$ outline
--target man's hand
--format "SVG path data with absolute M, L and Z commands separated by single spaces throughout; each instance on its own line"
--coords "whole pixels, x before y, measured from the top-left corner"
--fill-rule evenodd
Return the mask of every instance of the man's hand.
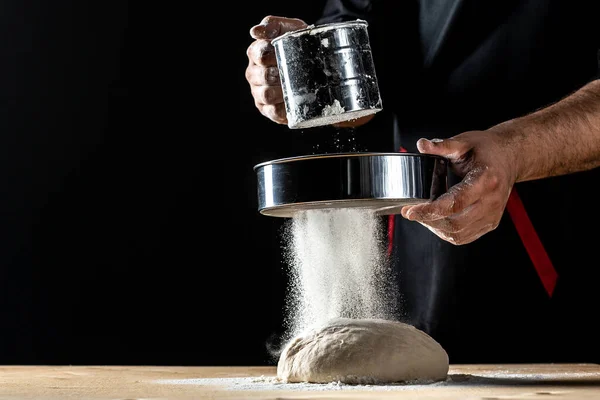
M 437 199 L 429 203 L 403 207 L 401 213 L 405 218 L 421 223 L 441 238 L 456 245 L 469 243 L 496 228 L 501 218 L 514 183 L 579 172 L 600 167 L 600 80 L 594 80 L 556 103 L 531 113 L 499 124 L 484 131 L 472 131 L 463 133 L 443 141 L 420 139 L 417 144 L 420 152 L 441 155 L 449 159 L 453 171 L 464 179 Z
M 301 29 L 308 26 L 305 22 L 299 19 L 288 18 L 273 16 L 267 16 L 259 24 L 252 27 L 250 31 L 251 37 L 255 39 L 247 49 L 249 64 L 246 70 L 245 76 L 250 85 L 252 95 L 255 101 L 255 105 L 262 115 L 279 124 L 287 124 L 287 119 L 283 95 L 274 48 L 271 44 L 271 40 L 287 32 Z
M 452 171 L 462 178 L 461 182 L 449 188 L 447 192 L 432 202 L 403 207 L 401 213 L 404 218 L 421 223 L 442 239 L 457 245 L 467 244 L 493 230 L 498 226 L 516 177 L 516 173 L 510 152 L 502 144 L 501 137 L 494 130 L 466 132 L 445 140 L 433 139 L 434 140 L 421 139 L 416 143 L 420 152 L 444 156 L 449 160 Z

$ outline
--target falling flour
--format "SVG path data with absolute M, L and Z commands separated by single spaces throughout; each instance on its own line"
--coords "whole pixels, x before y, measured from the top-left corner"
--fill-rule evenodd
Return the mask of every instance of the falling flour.
M 284 233 L 286 257 L 289 279 L 286 320 L 287 338 L 291 338 L 313 327 L 337 317 L 352 318 L 371 318 L 396 319 L 398 311 L 396 281 L 389 264 L 384 241 L 385 237 L 381 217 L 366 209 L 350 208 L 341 209 L 307 210 L 299 212 L 289 221 Z

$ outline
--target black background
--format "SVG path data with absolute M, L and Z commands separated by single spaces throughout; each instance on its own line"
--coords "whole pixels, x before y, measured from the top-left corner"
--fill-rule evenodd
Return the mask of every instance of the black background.
M 271 363 L 266 344 L 281 328 L 286 278 L 281 259 L 279 229 L 283 220 L 258 215 L 254 164 L 275 158 L 302 153 L 300 132 L 291 134 L 287 127 L 271 123 L 256 110 L 244 74 L 247 65 L 246 48 L 252 42 L 248 30 L 268 14 L 296 16 L 310 22 L 321 13 L 321 1 L 293 6 L 278 1 L 211 3 L 210 12 L 174 3 L 82 2 L 11 1 L 4 3 L 1 19 L 0 130 L 0 364 L 124 364 L 235 365 Z
M 269 121 L 256 110 L 244 75 L 250 28 L 268 14 L 301 18 L 312 23 L 320 14 L 323 1 L 297 2 L 269 1 L 232 3 L 215 2 L 198 11 L 197 4 L 104 1 L 5 1 L 0 17 L 2 32 L 0 78 L 0 364 L 260 365 L 273 363 L 266 345 L 281 332 L 287 279 L 282 258 L 280 230 L 284 221 L 257 213 L 256 184 L 253 166 L 263 161 L 310 152 L 317 131 L 293 131 Z M 572 256 L 566 249 L 551 248 L 554 256 L 565 261 Z

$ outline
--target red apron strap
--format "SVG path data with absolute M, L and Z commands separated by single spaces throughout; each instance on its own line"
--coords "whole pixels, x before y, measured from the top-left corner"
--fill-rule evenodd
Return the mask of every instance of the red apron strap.
M 558 275 L 543 245 L 537 234 L 521 200 L 515 188 L 513 188 L 508 200 L 506 207 L 524 246 L 530 258 L 547 293 L 551 298 L 554 291 L 558 277 Z

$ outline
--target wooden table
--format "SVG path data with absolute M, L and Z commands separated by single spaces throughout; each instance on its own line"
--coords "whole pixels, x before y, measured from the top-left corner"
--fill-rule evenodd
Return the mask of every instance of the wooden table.
M 521 399 L 525 400 L 540 399 L 600 399 L 600 364 L 520 364 L 516 365 L 451 365 L 448 381 L 429 385 L 402 385 L 368 386 L 287 384 L 275 383 L 275 367 L 210 367 L 112 366 L 0 366 L 0 399 L 173 399 L 311 399 L 387 399 L 396 398 L 405 400 L 418 399 Z

